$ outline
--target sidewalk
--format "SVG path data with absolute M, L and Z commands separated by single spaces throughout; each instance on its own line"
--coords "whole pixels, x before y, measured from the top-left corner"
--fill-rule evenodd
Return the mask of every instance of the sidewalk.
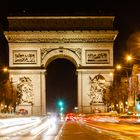
M 25 117 L 30 115 L 24 115 L 20 114 L 18 115 L 14 113 L 0 113 L 0 119 L 8 118 L 21 117 Z

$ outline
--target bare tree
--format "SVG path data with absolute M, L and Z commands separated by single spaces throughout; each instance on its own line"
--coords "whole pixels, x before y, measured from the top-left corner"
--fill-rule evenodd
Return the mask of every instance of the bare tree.
M 126 78 L 127 77 L 120 77 L 122 78 L 118 80 L 120 81 L 115 81 L 113 86 L 112 89 L 112 95 L 110 101 L 111 99 L 111 104 L 115 107 L 113 108 L 119 112 L 122 111 L 119 109 L 123 109 L 121 110 L 124 111 L 126 107 L 126 102 L 128 98 L 128 82 Z
M 4 104 L 7 108 L 7 111 L 9 106 L 14 108 L 14 110 L 15 110 L 17 98 L 17 94 L 16 87 L 8 80 L 5 81 L 0 84 L 0 102 Z

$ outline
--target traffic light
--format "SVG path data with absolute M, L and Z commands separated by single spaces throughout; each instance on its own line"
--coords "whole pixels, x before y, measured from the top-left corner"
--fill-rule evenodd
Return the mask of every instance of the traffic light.
M 60 100 L 59 102 L 58 100 L 58 107 L 60 112 L 63 112 L 64 110 L 64 102 Z
M 59 106 L 62 107 L 63 106 L 63 102 L 61 101 L 59 101 Z

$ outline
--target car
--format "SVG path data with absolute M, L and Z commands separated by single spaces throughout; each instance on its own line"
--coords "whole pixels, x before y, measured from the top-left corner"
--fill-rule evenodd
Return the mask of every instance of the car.
M 66 115 L 65 120 L 66 121 L 76 121 L 76 118 L 73 113 L 70 113 Z
M 119 117 L 119 122 L 133 123 L 140 123 L 140 119 L 139 116 L 135 115 L 124 115 Z
M 18 109 L 20 110 L 15 113 L 18 115 L 28 115 L 28 110 L 24 109 Z

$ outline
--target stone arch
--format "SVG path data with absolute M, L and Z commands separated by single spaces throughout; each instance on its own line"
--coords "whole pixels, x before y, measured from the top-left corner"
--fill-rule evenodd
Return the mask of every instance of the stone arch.
M 78 84 L 77 79 L 78 81 L 77 71 L 76 67 L 69 59 L 65 58 L 55 57 L 55 59 L 51 59 L 52 61 L 47 65 L 46 72 L 46 110 L 48 112 L 55 112 L 53 111 L 59 112 L 59 108 L 58 104 L 57 104 L 59 100 L 63 101 L 64 105 L 64 110 L 63 110 L 65 113 L 73 110 L 75 106 L 76 108 L 78 104 L 78 93 L 77 89 Z
M 118 32 L 113 30 L 113 25 L 114 17 L 106 16 L 96 16 L 68 17 L 57 17 L 52 16 L 46 17 L 21 17 L 9 17 L 9 31 L 5 33 L 7 39 L 9 44 L 9 67 L 10 69 L 9 74 L 14 76 L 12 81 L 17 81 L 21 76 L 29 77 L 32 81 L 34 97 L 34 101 L 32 106 L 29 104 L 25 105 L 20 103 L 19 107 L 28 109 L 31 114 L 42 115 L 46 113 L 46 101 L 45 97 L 46 93 L 46 86 L 45 82 L 47 73 L 46 72 L 46 68 L 49 63 L 54 60 L 58 58 L 64 58 L 70 60 L 76 67 L 78 95 L 78 111 L 80 112 L 87 113 L 91 112 L 90 100 L 88 94 L 90 91 L 89 76 L 93 77 L 100 73 L 109 81 L 113 81 L 113 78 L 110 77 L 109 73 L 114 71 L 113 48 L 114 39 L 115 39 Z M 105 111 L 104 107 L 107 107 L 103 104 L 94 104 L 93 107 L 103 107 L 102 111 Z M 99 57 L 105 54 L 106 58 Z M 33 56 L 33 60 L 31 60 L 31 56 Z M 57 21 L 59 24 L 55 24 Z M 64 28 L 64 22 L 66 26 Z M 62 29 L 65 28 L 65 30 Z
M 81 63 L 81 61 L 80 56 L 79 56 L 74 52 L 72 50 L 66 49 L 53 49 L 53 50 L 47 53 L 42 62 L 42 65 L 46 68 L 47 67 L 49 63 L 58 58 L 64 58 L 72 62 L 76 67 L 77 69 Z
M 48 74 L 48 70 L 47 72 L 48 66 L 49 64 L 57 59 L 61 59 L 59 58 L 65 59 L 71 62 L 72 62 L 72 63 L 75 67 L 76 71 L 75 69 L 76 79 L 76 84 L 77 82 L 76 86 L 78 86 L 77 80 L 78 82 L 77 70 L 79 66 L 81 63 L 80 59 L 76 53 L 69 49 L 65 49 L 65 48 L 63 49 L 54 49 L 48 53 L 47 53 L 42 62 L 42 64 L 46 70 L 46 74 L 47 73 L 45 76 L 47 80 L 48 78 L 47 79 Z M 46 97 L 48 93 L 47 92 L 48 85 L 46 82 L 46 91 L 45 95 Z M 75 89 L 76 95 L 75 95 L 77 99 L 78 97 L 78 93 L 77 89 L 78 87 Z M 46 99 L 46 107 L 47 105 L 47 97 Z M 78 106 L 78 101 L 76 103 Z M 47 111 L 47 106 L 46 109 Z

